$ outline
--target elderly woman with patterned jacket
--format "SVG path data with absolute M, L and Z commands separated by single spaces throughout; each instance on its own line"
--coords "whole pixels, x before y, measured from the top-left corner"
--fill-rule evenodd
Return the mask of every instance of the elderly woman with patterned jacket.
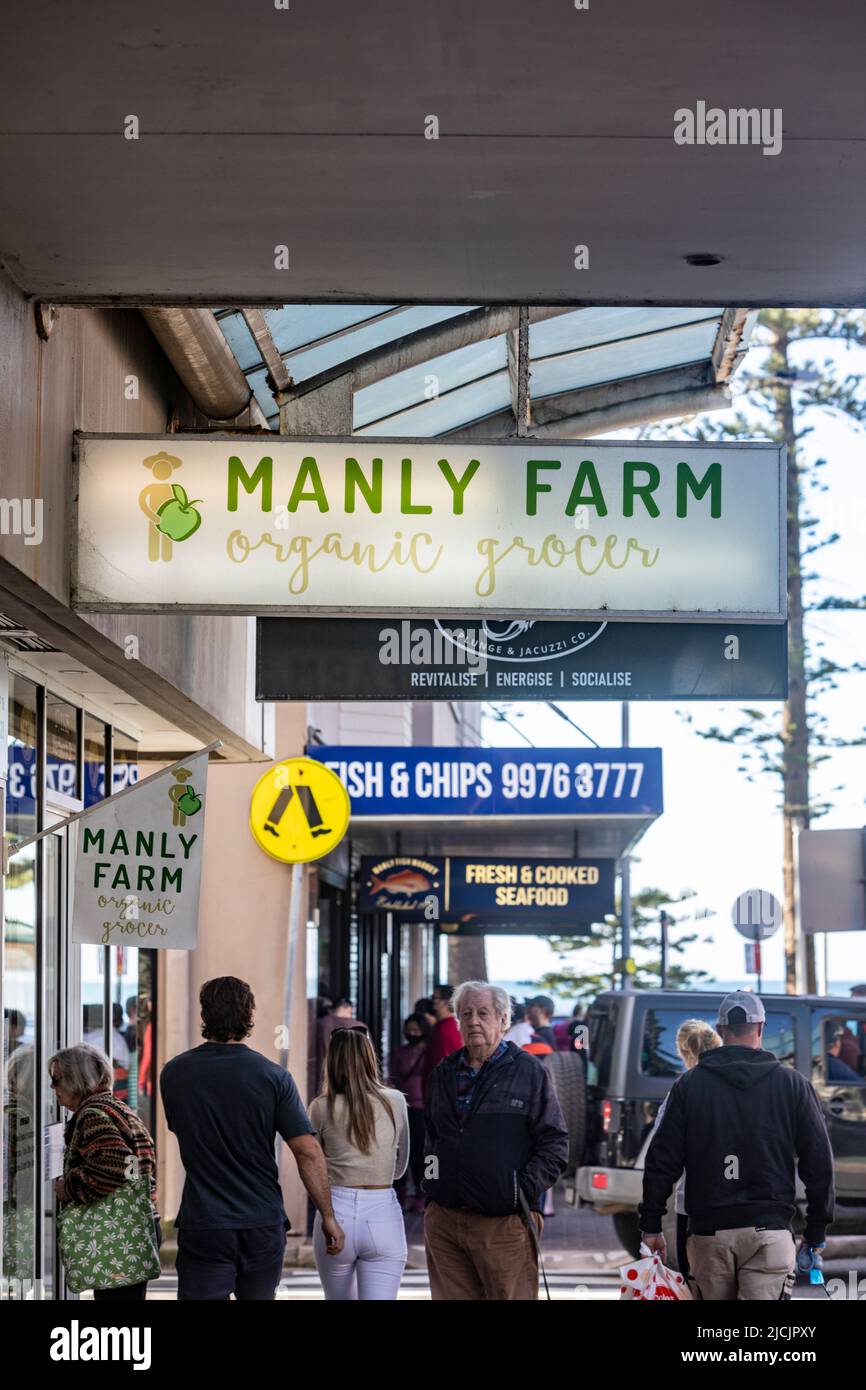
M 88 1205 L 113 1193 L 132 1176 L 149 1178 L 157 1245 L 160 1237 L 156 1200 L 155 1155 L 153 1140 L 136 1113 L 113 1094 L 113 1075 L 110 1060 L 96 1047 L 83 1043 L 57 1052 L 49 1061 L 51 1082 L 60 1105 L 73 1113 L 65 1129 L 66 1150 L 63 1176 L 55 1180 L 55 1193 L 59 1201 Z M 140 1300 L 146 1297 L 147 1285 L 146 1281 L 132 1285 L 94 1289 L 95 1300 Z

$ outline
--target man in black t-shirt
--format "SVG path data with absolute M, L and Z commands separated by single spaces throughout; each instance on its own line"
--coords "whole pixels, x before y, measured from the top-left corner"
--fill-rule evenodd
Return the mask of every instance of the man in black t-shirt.
M 280 1135 L 292 1150 L 304 1186 L 321 1217 L 330 1255 L 341 1251 L 345 1238 L 334 1217 L 324 1157 L 290 1073 L 243 1043 L 251 1031 L 255 1001 L 248 984 L 230 975 L 205 982 L 200 993 L 204 1044 L 170 1060 L 161 1072 L 160 1087 L 168 1127 L 177 1137 L 186 1176 L 176 1224 L 178 1232 L 178 1299 L 204 1299 L 273 1300 L 281 1275 L 288 1226 L 274 1153 L 276 1135 Z

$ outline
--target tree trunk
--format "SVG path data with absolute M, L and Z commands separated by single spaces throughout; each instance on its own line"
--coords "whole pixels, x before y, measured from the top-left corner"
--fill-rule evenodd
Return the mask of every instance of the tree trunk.
M 800 513 L 801 494 L 793 404 L 786 374 L 790 371 L 787 336 L 779 334 L 771 358 L 771 370 L 785 374 L 785 384 L 776 387 L 776 415 L 781 437 L 787 448 L 787 542 L 789 694 L 783 710 L 782 743 L 784 919 L 786 992 L 797 993 L 797 925 L 795 911 L 794 833 L 809 826 L 809 736 L 807 720 L 805 659 L 803 624 Z M 805 950 L 806 992 L 816 993 L 814 952 L 812 940 L 808 937 Z
M 448 983 L 455 985 L 468 980 L 487 980 L 485 940 L 483 936 L 466 937 L 461 939 L 459 936 L 450 938 L 448 944 Z

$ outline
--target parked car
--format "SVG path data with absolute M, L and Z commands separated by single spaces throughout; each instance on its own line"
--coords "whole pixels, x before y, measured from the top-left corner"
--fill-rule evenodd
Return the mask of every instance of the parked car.
M 597 997 L 589 1012 L 586 1063 L 586 1110 L 582 1131 L 572 1136 L 582 1143 L 574 1181 L 576 1201 L 613 1216 L 616 1231 L 625 1248 L 636 1256 L 640 1247 L 637 1208 L 642 1196 L 643 1156 L 659 1106 L 683 1067 L 674 1045 L 679 1026 L 690 1017 L 714 1022 L 723 995 L 704 991 L 649 989 L 605 992 Z M 811 1081 L 823 1108 L 835 1160 L 837 1207 L 832 1232 L 866 1232 L 866 999 L 761 994 L 767 1016 L 762 1046 Z M 840 1033 L 844 1042 L 845 1080 L 830 1080 L 827 1041 Z M 675 1260 L 673 1198 L 664 1224 L 670 1261 Z M 802 1223 L 804 1191 L 799 1182 L 797 1224 Z

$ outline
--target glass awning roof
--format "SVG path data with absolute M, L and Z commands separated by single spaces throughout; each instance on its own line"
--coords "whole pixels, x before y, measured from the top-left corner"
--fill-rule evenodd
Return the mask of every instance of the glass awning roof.
M 484 306 L 365 305 L 290 305 L 262 310 L 272 347 L 283 364 L 290 390 L 372 354 L 382 355 L 384 367 L 377 378 L 353 391 L 353 430 L 361 435 L 436 437 L 490 420 L 497 432 L 505 426 L 514 396 L 513 329 L 441 352 L 442 332 L 431 343 L 431 355 L 402 370 L 388 370 L 389 351 L 409 336 L 455 324 L 455 341 L 460 341 L 460 326 Z M 678 369 L 683 369 L 683 385 L 724 383 L 746 349 L 757 312 L 708 308 L 590 307 L 574 310 L 532 308 L 529 329 L 529 387 L 532 404 L 563 398 L 568 416 L 581 414 L 581 393 L 615 383 L 628 383 L 657 374 L 665 393 L 678 390 Z M 218 323 L 271 429 L 280 428 L 273 376 L 241 309 L 215 310 Z M 597 409 L 598 390 L 586 405 Z M 646 385 L 635 394 L 652 396 Z

